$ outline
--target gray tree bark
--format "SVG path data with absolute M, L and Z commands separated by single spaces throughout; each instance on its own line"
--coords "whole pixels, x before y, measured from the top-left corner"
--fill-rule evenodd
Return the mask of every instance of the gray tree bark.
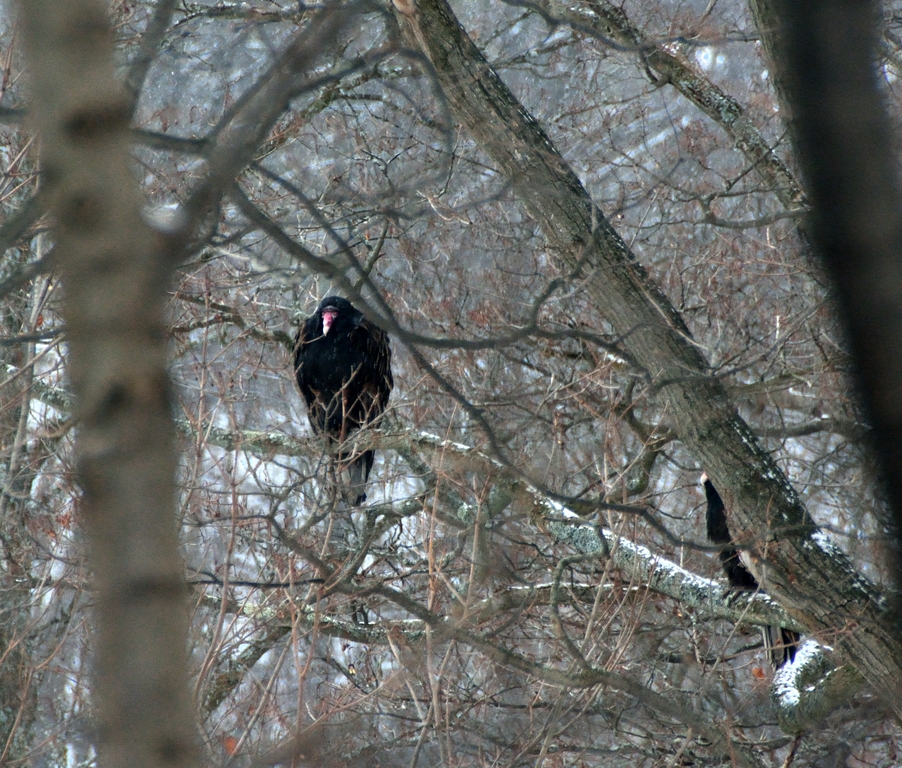
M 167 373 L 163 313 L 169 270 L 162 239 L 141 219 L 142 200 L 130 171 L 128 127 L 130 99 L 114 75 L 112 38 L 105 3 L 89 0 L 30 0 L 19 5 L 33 97 L 33 121 L 41 136 L 42 182 L 52 216 L 57 258 L 65 292 L 62 309 L 67 329 L 68 373 L 76 400 L 78 477 L 83 490 L 79 516 L 87 537 L 96 603 L 94 677 L 95 740 L 101 765 L 141 768 L 194 765 L 197 755 L 193 710 L 187 688 L 185 587 L 178 545 L 174 503 L 176 459 Z

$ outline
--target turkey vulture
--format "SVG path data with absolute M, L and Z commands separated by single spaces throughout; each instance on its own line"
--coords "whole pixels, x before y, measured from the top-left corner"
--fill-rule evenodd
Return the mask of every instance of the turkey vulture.
M 341 445 L 355 430 L 370 424 L 381 416 L 387 405 L 393 385 L 391 370 L 391 352 L 387 334 L 371 322 L 346 299 L 336 296 L 324 298 L 315 313 L 303 323 L 296 336 L 294 362 L 296 379 L 307 406 L 309 420 L 314 431 Z M 340 454 L 341 468 L 348 468 L 350 476 L 350 490 L 356 507 L 366 500 L 365 487 L 374 459 L 374 450 L 367 450 L 360 454 Z
M 724 502 L 708 476 L 704 473 L 701 478 L 705 492 L 707 504 L 706 519 L 708 541 L 722 546 L 718 554 L 721 564 L 731 588 L 739 590 L 759 590 L 759 585 L 756 579 L 741 560 L 739 551 L 735 546 L 728 528 Z M 793 661 L 801 637 L 794 631 L 780 627 L 762 627 L 764 643 L 774 669 L 778 669 L 787 661 Z M 779 643 L 775 642 L 775 635 L 779 631 Z

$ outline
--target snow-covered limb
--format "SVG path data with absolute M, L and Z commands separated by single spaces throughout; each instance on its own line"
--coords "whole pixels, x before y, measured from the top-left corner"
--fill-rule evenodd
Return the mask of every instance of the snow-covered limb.
M 177 431 L 185 438 L 195 438 L 199 432 L 206 443 L 229 451 L 239 449 L 257 455 L 277 455 L 286 456 L 313 455 L 315 451 L 322 450 L 323 440 L 316 438 L 298 439 L 277 430 L 262 431 L 252 430 L 236 430 L 217 427 L 211 424 L 203 424 L 199 427 L 185 419 L 177 419 L 175 423 Z
M 633 583 L 679 601 L 683 604 L 711 617 L 765 626 L 781 626 L 801 632 L 805 629 L 773 600 L 763 593 L 726 591 L 724 583 L 699 576 L 637 544 L 617 535 L 610 530 L 591 524 L 561 503 L 552 500 L 522 480 L 514 479 L 509 482 L 530 494 L 534 507 L 534 515 L 543 520 L 543 526 L 558 542 L 567 544 L 582 554 L 598 554 L 600 559 L 609 553 L 613 564 Z M 416 433 L 411 436 L 420 446 L 454 452 L 471 459 L 477 457 L 488 462 L 496 469 L 503 469 L 503 465 L 476 449 L 425 433 Z
M 67 390 L 49 386 L 36 376 L 32 383 L 32 394 L 40 401 L 58 410 L 71 414 L 74 409 L 74 399 L 72 394 Z M 16 366 L 10 365 L 6 365 L 6 373 L 11 376 L 19 375 L 20 371 Z
M 864 686 L 864 680 L 854 668 L 848 665 L 836 667 L 827 655 L 827 649 L 811 639 L 807 639 L 800 646 L 793 661 L 783 666 L 775 676 L 771 693 L 775 705 L 780 726 L 786 733 L 799 732 L 816 724 L 840 704 L 847 700 Z
M 723 583 L 699 576 L 637 544 L 617 535 L 610 530 L 587 523 L 561 505 L 536 495 L 536 501 L 546 509 L 551 519 L 545 525 L 558 542 L 566 543 L 584 554 L 598 553 L 600 558 L 610 553 L 611 563 L 623 572 L 629 580 L 657 593 L 673 598 L 683 604 L 711 617 L 765 626 L 782 626 L 799 631 L 805 631 L 803 627 L 780 606 L 765 594 L 752 592 L 745 593 L 726 590 Z M 560 521 L 561 516 L 573 518 L 573 523 Z

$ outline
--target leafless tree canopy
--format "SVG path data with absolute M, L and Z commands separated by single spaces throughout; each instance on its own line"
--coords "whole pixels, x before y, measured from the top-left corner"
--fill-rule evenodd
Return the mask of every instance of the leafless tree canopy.
M 286 2 L 27 2 L 0 6 L 0 244 L 0 660 L 0 764 L 14 766 L 344 765 L 349 766 L 895 766 L 902 732 L 902 646 L 890 605 L 897 552 L 864 414 L 890 386 L 899 347 L 883 347 L 886 367 L 861 411 L 851 375 L 856 371 L 827 278 L 814 255 L 834 214 L 811 217 L 797 162 L 807 170 L 816 211 L 825 211 L 804 104 L 806 61 L 788 56 L 778 2 L 553 0 L 370 0 L 306 7 Z M 342 450 L 377 450 L 364 507 L 349 507 L 335 480 L 335 444 L 311 431 L 290 363 L 297 324 L 329 293 L 344 295 L 391 336 L 395 389 L 379 428 L 359 431 Z M 862 33 L 858 61 L 881 126 L 879 175 L 895 193 L 892 133 L 902 61 L 899 9 L 890 2 Z M 725 500 L 730 530 L 763 592 L 730 592 L 705 533 L 703 470 Z M 795 663 L 773 672 L 757 627 L 782 626 L 804 636 Z M 834 112 L 855 111 L 853 93 Z

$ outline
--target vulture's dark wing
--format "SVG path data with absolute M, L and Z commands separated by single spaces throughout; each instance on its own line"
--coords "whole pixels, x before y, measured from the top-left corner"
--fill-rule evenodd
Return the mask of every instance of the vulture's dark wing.
M 359 350 L 362 360 L 360 371 L 351 378 L 352 398 L 356 395 L 363 407 L 359 425 L 367 424 L 381 416 L 387 406 L 394 383 L 391 371 L 391 350 L 387 333 L 380 328 L 364 318 L 356 326 L 350 335 L 352 344 Z M 360 377 L 359 387 L 354 387 L 354 379 Z
M 706 520 L 708 541 L 715 544 L 725 545 L 718 553 L 721 564 L 730 585 L 733 589 L 756 590 L 760 587 L 752 573 L 747 569 L 740 559 L 738 551 L 734 544 L 728 528 L 724 502 L 710 480 L 706 477 L 703 482 L 707 503 Z
M 711 543 L 723 545 L 718 554 L 723 570 L 732 589 L 759 590 L 759 584 L 753 575 L 741 561 L 739 551 L 735 546 L 729 530 L 724 502 L 709 478 L 705 475 L 703 481 L 707 504 L 706 517 L 707 537 Z M 762 627 L 764 644 L 773 667 L 778 670 L 786 661 L 793 661 L 801 636 L 794 631 L 780 627 Z
M 307 319 L 300 327 L 295 338 L 294 367 L 295 377 L 313 423 L 313 410 L 316 399 L 316 392 L 305 374 L 304 363 L 309 343 L 321 335 L 319 327 L 319 318 L 315 315 Z M 313 424 L 315 429 L 322 430 L 322 423 Z

